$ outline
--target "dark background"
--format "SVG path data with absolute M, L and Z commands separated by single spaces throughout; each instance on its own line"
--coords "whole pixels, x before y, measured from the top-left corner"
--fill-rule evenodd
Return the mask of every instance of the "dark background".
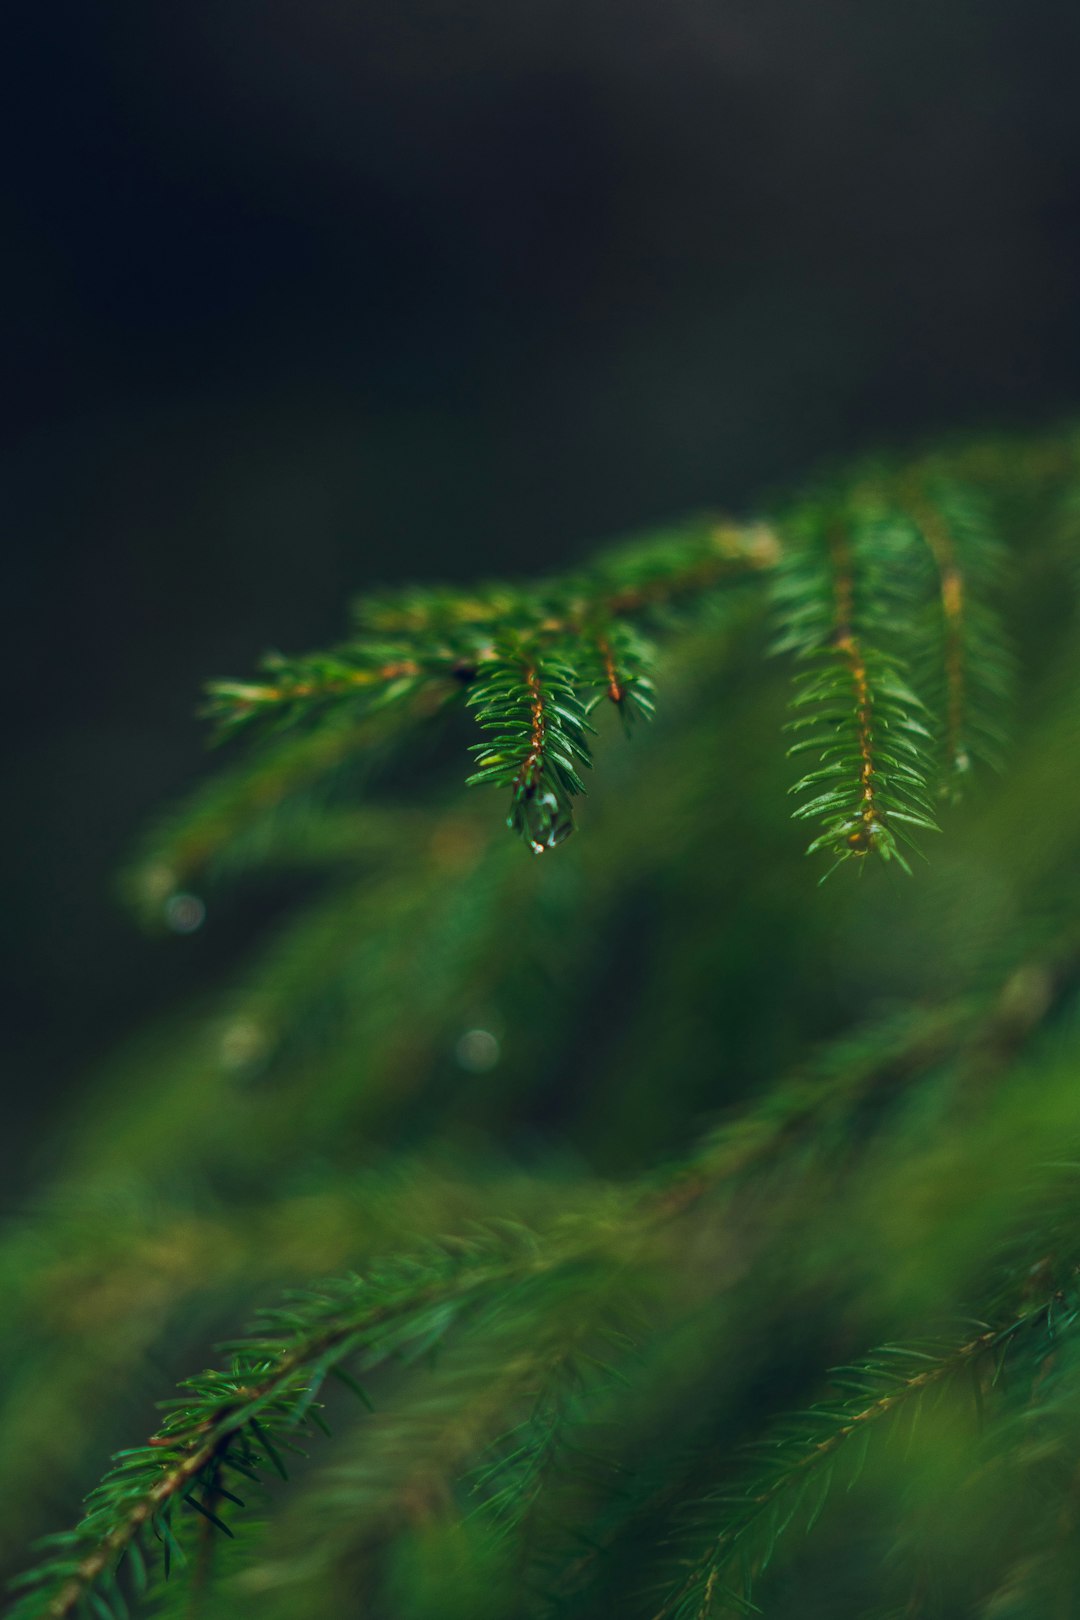
M 608 0 L 199 0 L 36 4 L 5 19 L 3 372 L 5 591 L 4 989 L 10 1127 L 0 1169 L 22 1155 L 29 1124 L 117 1035 L 206 976 L 217 952 L 211 921 L 197 938 L 146 942 L 116 903 L 113 874 L 147 817 L 206 769 L 202 731 L 192 717 L 202 677 L 244 673 L 268 644 L 300 649 L 341 633 L 348 594 L 371 581 L 545 569 L 614 534 L 705 505 L 747 507 L 773 482 L 795 482 L 820 458 L 955 428 L 1037 424 L 1080 398 L 1079 7 L 1026 0 Z

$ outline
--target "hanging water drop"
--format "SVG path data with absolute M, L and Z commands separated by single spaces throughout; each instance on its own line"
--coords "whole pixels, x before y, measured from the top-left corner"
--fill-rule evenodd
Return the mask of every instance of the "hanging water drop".
M 522 834 L 535 854 L 539 855 L 563 842 L 574 830 L 573 818 L 569 808 L 560 802 L 557 796 L 551 789 L 538 784 L 523 787 L 516 796 L 508 818 L 508 826 Z

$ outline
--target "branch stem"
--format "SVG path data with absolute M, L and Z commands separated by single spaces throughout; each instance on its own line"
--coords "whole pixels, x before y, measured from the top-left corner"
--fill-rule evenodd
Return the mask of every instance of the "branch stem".
M 869 851 L 873 824 L 882 821 L 876 799 L 873 741 L 873 706 L 865 660 L 859 640 L 854 630 L 854 582 L 850 545 L 842 529 L 836 527 L 831 533 L 829 543 L 834 582 L 834 646 L 847 664 L 853 694 L 860 765 L 859 769 L 860 815 L 864 826 L 848 839 L 859 854 Z

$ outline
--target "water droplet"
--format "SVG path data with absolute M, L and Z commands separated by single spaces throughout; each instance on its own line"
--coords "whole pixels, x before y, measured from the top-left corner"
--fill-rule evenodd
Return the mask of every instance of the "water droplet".
M 196 895 L 188 893 L 175 893 L 166 901 L 163 909 L 166 925 L 175 933 L 186 934 L 195 933 L 205 920 L 206 908 L 201 898 Z
M 563 842 L 574 830 L 573 817 L 568 807 L 561 803 L 554 792 L 546 788 L 532 786 L 522 789 L 516 798 L 507 825 L 523 834 L 535 854 L 539 855 Z
M 494 1034 L 482 1028 L 467 1030 L 456 1043 L 455 1054 L 459 1065 L 465 1070 L 475 1073 L 484 1073 L 489 1071 L 498 1063 L 501 1053 L 500 1043 Z

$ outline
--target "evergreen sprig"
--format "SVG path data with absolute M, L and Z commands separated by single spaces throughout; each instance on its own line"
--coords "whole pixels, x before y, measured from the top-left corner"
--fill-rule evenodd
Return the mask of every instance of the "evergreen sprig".
M 575 691 L 580 682 L 571 668 L 522 645 L 502 647 L 485 667 L 467 699 L 487 740 L 474 746 L 478 767 L 466 785 L 488 784 L 511 789 L 508 825 L 523 837 L 537 855 L 561 842 L 573 829 L 571 800 L 585 790 L 577 767 L 592 765 L 587 735 L 591 728 Z
M 816 668 L 797 677 L 790 755 L 807 755 L 818 764 L 795 783 L 791 793 L 813 792 L 794 812 L 797 819 L 818 821 L 822 828 L 808 851 L 828 850 L 840 861 L 875 854 L 911 870 L 900 846 L 913 843 L 908 828 L 936 830 L 928 779 L 934 743 L 927 708 L 910 685 L 896 647 L 903 647 L 913 596 L 909 537 L 878 510 L 873 491 L 841 506 L 826 498 L 791 525 L 793 544 L 773 594 L 780 626 L 777 648 L 814 661 Z
M 230 1366 L 185 1380 L 160 1430 L 146 1445 L 119 1452 L 74 1531 L 47 1538 L 45 1561 L 15 1583 L 21 1590 L 10 1620 L 57 1620 L 87 1613 L 114 1620 L 153 1590 L 152 1569 L 159 1559 L 164 1577 L 189 1562 L 190 1542 L 182 1507 L 231 1541 L 244 1492 L 270 1474 L 289 1480 L 288 1454 L 314 1429 L 326 1429 L 318 1399 L 327 1378 L 338 1378 L 371 1406 L 349 1367 L 371 1372 L 393 1356 L 415 1362 L 470 1318 L 494 1332 L 497 1375 L 483 1363 L 467 1383 L 480 1399 L 478 1433 L 464 1425 L 462 1381 L 452 1378 L 437 1423 L 451 1423 L 450 1464 L 493 1527 L 497 1544 L 528 1520 L 549 1470 L 589 1459 L 572 1434 L 583 1389 L 630 1381 L 596 1352 L 597 1331 L 621 1359 L 631 1342 L 615 1322 L 603 1325 L 604 1297 L 617 1273 L 593 1266 L 611 1240 L 603 1227 L 542 1244 L 521 1227 L 507 1227 L 465 1242 L 439 1245 L 371 1272 L 292 1294 L 281 1308 L 264 1313 L 254 1333 L 228 1347 Z M 847 1489 L 857 1483 L 873 1433 L 920 1405 L 927 1394 L 981 1366 L 972 1392 L 979 1406 L 1001 1384 L 1010 1344 L 1042 1328 L 1046 1345 L 1020 1374 L 1034 1380 L 1080 1312 L 1052 1274 L 1038 1275 L 1043 1298 L 1031 1304 L 1029 1266 L 1021 1267 L 1022 1304 L 999 1326 L 980 1324 L 958 1341 L 887 1345 L 832 1375 L 833 1393 L 813 1408 L 777 1422 L 754 1450 L 761 1464 L 735 1488 L 725 1480 L 681 1514 L 709 1531 L 705 1550 L 662 1600 L 655 1620 L 708 1620 L 712 1615 L 757 1613 L 752 1596 L 790 1526 L 812 1531 L 826 1504 L 839 1461 L 850 1455 Z M 640 1231 L 687 1208 L 685 1181 L 676 1206 L 655 1197 L 624 1207 L 623 1218 Z M 561 1326 L 551 1342 L 526 1295 L 508 1316 L 515 1290 L 536 1285 L 535 1303 L 558 1304 Z M 527 1420 L 497 1438 L 484 1436 L 484 1426 L 533 1391 Z M 417 1438 L 391 1428 L 383 1438 L 407 1470 L 415 1465 Z M 333 1515 L 355 1518 L 357 1484 L 343 1481 Z M 610 1462 L 598 1455 L 599 1477 L 610 1490 L 621 1491 Z M 381 1514 L 386 1510 L 385 1487 L 371 1498 Z M 426 1414 L 419 1433 L 432 1431 Z
M 7 1538 L 21 1545 L 84 1487 L 93 1457 L 138 1423 L 148 1364 L 197 1365 L 229 1319 L 301 1277 L 361 1271 L 295 1295 L 182 1390 L 151 1443 L 120 1453 L 75 1531 L 50 1540 L 15 1601 L 19 1620 L 152 1612 L 230 1620 L 351 1612 L 358 1587 L 372 1620 L 574 1620 L 744 1612 L 756 1602 L 804 1619 L 889 1611 L 927 1619 L 1069 1613 L 1077 1591 L 1075 1454 L 1080 1437 L 1076 1039 L 1080 970 L 1075 857 L 1077 638 L 1064 606 L 1034 656 L 1032 592 L 1002 601 L 1006 542 L 1036 556 L 1036 592 L 1059 599 L 1075 573 L 1064 516 L 1080 463 L 1070 435 L 1036 451 L 1000 445 L 865 467 L 781 505 L 769 526 L 700 523 L 626 547 L 560 578 L 474 589 L 409 589 L 360 604 L 350 641 L 328 654 L 274 662 L 252 687 L 220 691 L 221 718 L 254 744 L 155 837 L 135 886 L 151 913 L 182 887 L 303 867 L 298 909 L 223 992 L 120 1056 L 57 1151 L 58 1171 L 33 1219 L 0 1230 L 0 1427 Z M 795 661 L 794 751 L 807 765 L 796 812 L 833 856 L 902 859 L 906 834 L 949 822 L 956 787 L 999 754 L 1013 671 L 1005 606 L 1034 668 L 1011 772 L 973 797 L 952 855 L 918 885 L 808 891 L 782 823 L 784 670 L 761 661 L 768 595 L 778 642 Z M 611 710 L 628 725 L 651 714 L 657 683 L 661 718 L 590 778 L 593 836 L 545 863 L 523 862 L 481 802 L 443 786 L 438 725 L 479 721 L 479 776 L 511 797 L 511 823 L 546 853 L 562 834 Z M 333 1456 L 293 1469 L 290 1450 L 330 1420 Z M 357 1376 L 371 1383 L 379 1414 L 328 1393 Z M 513 1163 L 482 1158 L 512 1125 Z M 699 1149 L 688 1120 L 723 1112 Z
M 577 768 L 590 763 L 585 714 L 600 702 L 610 701 L 627 724 L 653 715 L 655 704 L 650 652 L 638 626 L 671 626 L 693 606 L 776 561 L 776 541 L 768 529 L 700 521 L 602 556 L 592 568 L 527 588 L 495 585 L 472 591 L 412 588 L 357 604 L 357 636 L 333 650 L 290 659 L 274 654 L 264 661 L 267 682 L 211 682 L 207 710 L 222 736 L 245 730 L 271 734 L 286 726 L 332 725 L 334 735 L 392 710 L 400 724 L 437 709 L 464 689 L 482 727 L 497 734 L 498 747 L 479 746 L 480 767 L 468 780 L 511 787 L 510 825 L 536 853 L 554 846 L 572 830 L 571 799 L 584 790 Z M 282 765 L 306 758 L 302 749 L 282 755 Z
M 975 760 L 999 766 L 1013 662 L 998 608 L 1004 559 L 990 509 L 990 492 L 950 474 L 947 463 L 917 462 L 899 471 L 877 465 L 858 470 L 849 484 L 820 490 L 782 512 L 777 524 L 696 523 L 616 548 L 585 569 L 530 585 L 494 585 L 468 590 L 413 587 L 357 603 L 354 639 L 326 653 L 266 660 L 266 682 L 213 682 L 209 708 L 222 733 L 316 726 L 346 754 L 348 727 L 378 723 L 387 738 L 466 694 L 482 726 L 501 739 L 497 747 L 475 750 L 485 763 L 468 780 L 511 788 L 509 824 L 534 851 L 550 849 L 573 829 L 572 799 L 583 791 L 579 768 L 592 762 L 584 717 L 606 699 L 628 724 L 655 713 L 654 654 L 642 631 L 669 636 L 741 580 L 772 574 L 777 649 L 817 661 L 816 676 L 799 676 L 796 754 L 809 753 L 819 763 L 792 791 L 817 790 L 794 814 L 822 826 L 810 849 L 831 851 L 838 860 L 876 855 L 910 869 L 901 846 L 913 846 L 912 831 L 936 829 L 935 794 L 955 799 Z M 268 777 L 281 772 L 281 793 L 309 775 L 302 747 L 257 773 L 265 795 Z M 196 824 L 186 840 L 199 848 Z
M 960 798 L 977 761 L 1002 770 L 1008 710 L 1015 678 L 1014 657 L 1000 611 L 1006 565 L 1005 549 L 995 531 L 989 503 L 981 491 L 930 466 L 910 473 L 905 493 L 907 508 L 931 556 L 936 577 L 913 642 L 912 659 L 918 681 L 940 723 L 942 792 L 949 798 Z
M 925 723 L 925 709 L 892 660 L 844 632 L 834 650 L 820 655 L 825 667 L 800 676 L 793 706 L 797 715 L 786 728 L 799 736 L 788 754 L 808 752 L 821 762 L 792 786 L 791 793 L 813 792 L 813 796 L 794 811 L 796 819 L 821 821 L 823 830 L 809 845 L 808 854 L 827 849 L 841 860 L 875 854 L 911 870 L 899 844 L 913 844 L 906 828 L 938 830 L 922 760 L 932 735 Z
M 281 1307 L 264 1312 L 252 1334 L 223 1348 L 231 1354 L 230 1366 L 185 1380 L 159 1431 L 147 1444 L 115 1453 L 114 1466 L 87 1499 L 85 1515 L 72 1531 L 49 1537 L 45 1562 L 16 1583 L 26 1591 L 11 1612 L 11 1620 L 54 1620 L 91 1611 L 114 1620 L 127 1612 L 120 1575 L 122 1564 L 130 1574 L 130 1596 L 139 1597 L 147 1590 L 146 1561 L 159 1543 L 166 1580 L 174 1559 L 186 1559 L 176 1513 L 185 1504 L 231 1538 L 233 1532 L 214 1505 L 222 1498 L 244 1506 L 234 1490 L 271 1472 L 288 1479 L 283 1452 L 296 1450 L 296 1438 L 324 1426 L 317 1402 L 324 1382 L 333 1375 L 352 1385 L 346 1362 L 374 1368 L 391 1356 L 428 1351 L 485 1291 L 537 1265 L 535 1246 L 521 1228 L 513 1228 L 392 1262 L 364 1278 L 350 1277 L 291 1295 Z
M 598 626 L 581 650 L 581 683 L 586 690 L 593 688 L 584 706 L 589 713 L 602 704 L 609 703 L 614 706 L 629 733 L 636 721 L 652 719 L 655 713 L 655 686 L 653 676 L 655 653 L 648 643 L 628 624 L 613 620 L 607 625 Z
M 657 1182 L 649 1179 L 539 1238 L 518 1223 L 498 1223 L 466 1240 L 445 1240 L 357 1275 L 293 1293 L 246 1337 L 224 1346 L 230 1364 L 186 1381 L 150 1443 L 119 1453 L 75 1530 L 49 1539 L 44 1564 L 26 1576 L 11 1620 L 60 1620 L 68 1614 L 124 1615 L 126 1603 L 153 1589 L 146 1570 L 159 1555 L 166 1575 L 190 1548 L 181 1508 L 231 1539 L 246 1487 L 273 1473 L 288 1478 L 287 1454 L 322 1421 L 320 1396 L 327 1379 L 373 1371 L 394 1357 L 413 1362 L 472 1324 L 461 1371 L 450 1379 L 434 1414 L 453 1431 L 444 1464 L 491 1525 L 496 1543 L 524 1529 L 541 1490 L 558 1500 L 557 1481 L 592 1465 L 581 1433 L 583 1416 L 606 1393 L 616 1413 L 625 1387 L 633 1399 L 649 1399 L 649 1384 L 668 1375 L 643 1347 L 656 1328 L 635 1305 L 632 1337 L 626 1334 L 625 1290 L 653 1275 L 672 1280 L 680 1311 L 696 1316 L 717 1285 L 708 1228 L 719 1212 L 709 1200 L 770 1157 L 791 1149 L 791 1125 L 768 1099 L 760 1123 L 775 1134 L 707 1141 L 693 1160 Z M 1069 1291 L 1079 1254 L 1076 1177 L 1067 1173 L 1044 1178 L 1017 1216 L 1015 1246 L 1002 1252 L 993 1323 L 955 1342 L 888 1346 L 845 1370 L 841 1395 L 773 1428 L 760 1449 L 768 1464 L 734 1494 L 725 1481 L 682 1514 L 723 1520 L 658 1612 L 684 1619 L 723 1612 L 723 1602 L 748 1613 L 752 1586 L 771 1564 L 780 1535 L 800 1518 L 812 1529 L 830 1484 L 833 1458 L 866 1431 L 979 1359 L 992 1357 L 1039 1321 L 1058 1334 L 1078 1316 Z M 1012 1111 L 1024 1086 L 1013 1083 L 1003 1091 L 999 1113 L 969 1145 L 976 1177 L 1002 1158 L 1002 1143 L 1017 1136 Z M 408 1474 L 433 1423 L 423 1406 L 419 1426 L 390 1427 L 383 1439 Z M 804 1204 L 805 1164 L 775 1207 L 780 1240 Z M 1059 1084 L 1031 1148 L 1058 1140 L 1067 1087 Z M 332 1513 L 319 1512 L 325 1536 L 334 1517 L 356 1520 L 356 1482 L 339 1488 Z M 593 1472 L 601 1490 L 618 1494 L 623 1463 L 598 1451 Z M 524 1398 L 532 1402 L 529 1416 L 509 1430 L 499 1424 Z M 554 1587 L 577 1572 L 577 1560 L 555 1559 Z M 827 1095 L 791 1103 L 829 1112 L 840 1099 Z M 1055 1264 L 1031 1267 L 1054 1232 Z M 476 1424 L 464 1422 L 465 1390 L 475 1391 Z M 696 1244 L 685 1244 L 685 1221 L 702 1221 Z M 386 1512 L 385 1497 L 365 1484 L 365 1498 Z M 704 1273 L 696 1279 L 695 1248 L 703 1243 Z
M 880 1347 L 854 1366 L 835 1369 L 828 1398 L 777 1423 L 752 1449 L 759 1465 L 737 1488 L 725 1484 L 703 1499 L 694 1512 L 719 1522 L 706 1553 L 695 1561 L 688 1575 L 657 1609 L 654 1620 L 715 1620 L 726 1614 L 750 1615 L 762 1612 L 754 1601 L 758 1583 L 773 1561 L 779 1540 L 794 1527 L 810 1533 L 825 1509 L 839 1469 L 844 1466 L 844 1485 L 851 1491 L 865 1467 L 869 1448 L 880 1432 L 907 1415 L 909 1427 L 917 1422 L 927 1397 L 967 1374 L 974 1397 L 981 1400 L 979 1366 L 997 1367 L 1011 1340 L 1051 1319 L 1055 1301 L 1048 1300 L 1001 1327 L 985 1326 L 952 1345 L 933 1341 Z

